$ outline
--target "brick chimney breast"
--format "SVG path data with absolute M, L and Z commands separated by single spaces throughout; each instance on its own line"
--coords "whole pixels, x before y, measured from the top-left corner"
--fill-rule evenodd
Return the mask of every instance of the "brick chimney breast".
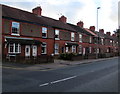
M 68 22 L 67 21 L 67 19 L 64 15 L 60 17 L 59 20 L 60 21 L 64 23 Z
M 32 8 L 32 13 L 37 14 L 35 15 L 41 16 L 42 10 L 42 8 L 41 7 L 37 7 L 33 9 Z
M 84 25 L 83 21 L 81 21 L 77 23 L 77 26 L 82 27 L 83 29 Z
M 95 26 L 90 26 L 90 28 L 88 28 L 92 31 L 95 31 Z

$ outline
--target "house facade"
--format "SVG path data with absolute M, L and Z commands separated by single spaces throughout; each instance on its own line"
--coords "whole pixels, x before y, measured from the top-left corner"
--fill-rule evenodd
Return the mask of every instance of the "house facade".
M 32 10 L 32 13 L 22 10 L 10 7 L 5 5 L 1 5 L 2 7 L 2 54 L 4 59 L 9 61 L 13 60 L 18 61 L 22 61 L 24 60 L 25 62 L 31 60 L 38 62 L 43 62 L 42 60 L 43 58 L 48 61 L 52 61 L 53 60 L 53 56 L 58 56 L 59 54 L 66 53 L 71 53 L 78 54 L 82 56 L 86 56 L 93 54 L 94 56 L 98 53 L 105 54 L 105 53 L 109 53 L 114 56 L 116 52 L 117 54 L 118 46 L 118 42 L 115 34 L 111 36 L 109 33 L 105 34 L 103 29 L 98 32 L 95 31 L 95 27 L 93 26 L 88 29 L 84 27 L 84 23 L 81 21 L 79 22 L 75 25 L 68 23 L 67 24 L 67 19 L 65 16 L 61 16 L 58 20 L 51 18 L 43 16 L 42 15 L 42 11 L 41 7 L 37 7 Z

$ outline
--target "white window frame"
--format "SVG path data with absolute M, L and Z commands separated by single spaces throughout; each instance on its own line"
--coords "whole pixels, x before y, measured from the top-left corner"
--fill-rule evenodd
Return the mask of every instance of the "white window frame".
M 47 38 L 47 31 L 47 27 L 42 27 L 42 34 L 45 33 L 46 35 L 46 36 L 42 36 L 42 38 Z
M 72 45 L 72 52 L 74 53 L 76 53 L 76 46 L 74 45 Z M 75 49 L 75 52 L 74 51 Z
M 8 47 L 8 53 L 15 53 L 13 54 L 17 53 L 21 53 L 21 45 L 18 43 L 14 43 L 10 43 Z M 13 46 L 13 52 L 10 52 L 10 45 L 12 44 Z M 16 44 L 17 46 L 18 50 L 17 48 L 18 51 L 16 53 L 15 48 L 16 50 L 15 46 L 16 48 Z
M 71 32 L 71 41 L 74 41 L 75 39 L 75 33 L 73 32 Z
M 14 22 L 13 20 L 11 30 L 11 35 L 14 35 L 19 36 L 20 35 L 20 23 L 18 22 Z M 17 30 L 18 30 L 17 33 L 13 33 L 13 29 L 12 31 L 13 27 L 15 27 L 14 25 L 15 23 L 19 25 L 17 28 L 16 26 Z
M 42 54 L 47 54 L 47 45 L 44 41 L 41 45 L 41 47 L 45 47 L 45 52 L 43 53 L 41 51 L 41 55 Z M 44 45 L 43 46 L 43 44 L 44 44 Z
M 55 36 L 58 36 L 57 38 L 55 37 L 55 40 L 59 40 L 59 37 L 60 31 L 57 29 L 55 29 Z
M 79 42 L 82 43 L 82 34 L 79 34 Z
M 55 54 L 59 54 L 59 44 L 57 42 L 55 45 L 55 49 L 54 47 L 55 51 Z

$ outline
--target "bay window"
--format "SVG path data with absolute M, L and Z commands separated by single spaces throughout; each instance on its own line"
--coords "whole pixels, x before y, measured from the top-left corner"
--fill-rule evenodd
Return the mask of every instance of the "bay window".
M 8 48 L 8 52 L 11 53 L 21 53 L 21 45 L 17 43 L 10 43 Z

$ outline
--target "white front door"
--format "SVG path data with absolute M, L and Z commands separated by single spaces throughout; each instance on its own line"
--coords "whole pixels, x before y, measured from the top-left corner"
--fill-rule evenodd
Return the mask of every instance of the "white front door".
M 28 57 L 30 56 L 30 45 L 26 45 L 25 48 L 25 56 Z
M 33 47 L 32 54 L 33 56 L 37 56 L 37 46 L 34 45 Z

